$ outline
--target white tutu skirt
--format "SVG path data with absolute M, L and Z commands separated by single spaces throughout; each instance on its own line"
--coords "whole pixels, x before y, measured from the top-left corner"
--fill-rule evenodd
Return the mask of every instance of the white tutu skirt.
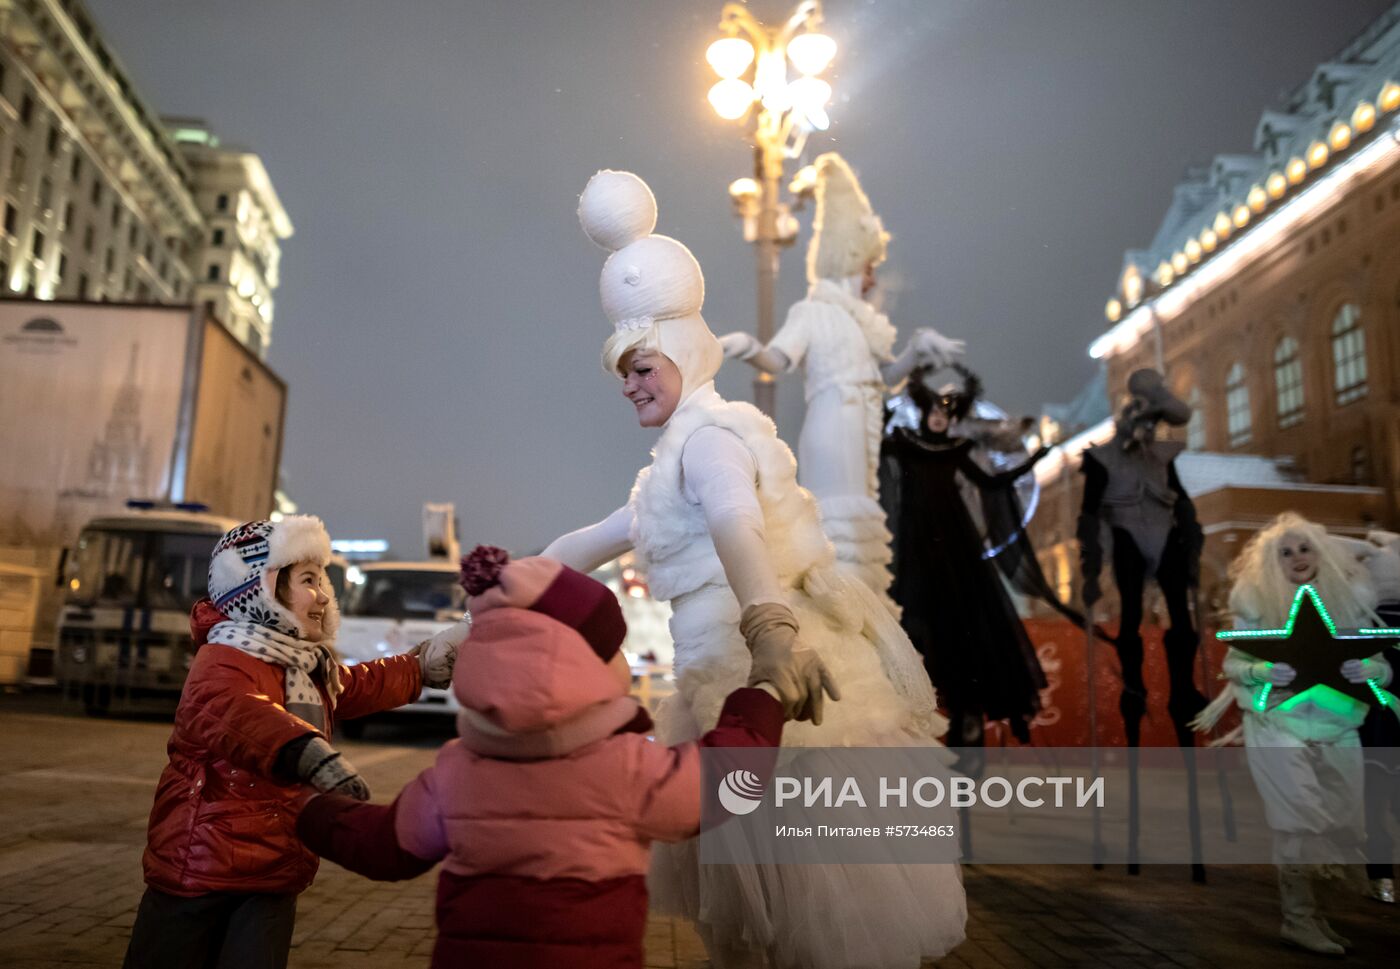
M 966 899 L 957 864 L 699 865 L 695 840 L 654 847 L 649 887 L 653 911 L 687 917 L 724 944 L 765 952 L 776 969 L 916 969 L 922 961 L 943 956 L 965 939 Z M 784 728 L 783 747 L 934 747 L 947 724 L 936 712 L 921 661 L 896 622 L 868 588 L 824 568 L 788 600 L 800 623 L 799 642 L 817 650 L 838 683 L 843 700 L 826 704 L 822 726 L 790 722 Z M 726 696 L 746 682 L 750 655 L 738 631 L 739 606 L 728 588 L 708 587 L 674 600 L 671 627 L 676 644 L 677 691 L 658 710 L 657 736 L 671 745 L 696 738 L 714 726 Z

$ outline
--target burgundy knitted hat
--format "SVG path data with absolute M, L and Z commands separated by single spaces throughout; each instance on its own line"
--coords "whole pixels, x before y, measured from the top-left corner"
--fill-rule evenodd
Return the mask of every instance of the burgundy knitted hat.
M 497 608 L 506 607 L 526 609 L 546 615 L 577 630 L 601 656 L 611 654 L 619 648 L 626 634 L 626 625 L 616 596 L 605 585 L 552 559 L 537 556 L 511 561 L 507 552 L 497 547 L 480 545 L 461 560 L 462 584 L 471 598 L 470 607 L 474 615 Z

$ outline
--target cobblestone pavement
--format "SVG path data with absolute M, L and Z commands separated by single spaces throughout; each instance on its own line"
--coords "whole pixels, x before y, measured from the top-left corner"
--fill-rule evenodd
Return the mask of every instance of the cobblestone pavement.
M 119 967 L 142 887 L 139 861 L 155 779 L 164 763 L 169 722 L 158 719 L 90 719 L 55 707 L 47 697 L 0 697 L 0 965 L 9 969 Z M 1315 967 L 1322 959 L 1286 949 L 1277 942 L 1278 906 L 1271 867 L 1211 868 L 1209 886 L 1192 885 L 1184 868 L 1149 867 L 1137 878 L 1116 870 L 1042 866 L 968 868 L 965 873 L 971 914 L 967 941 L 937 965 L 957 969 L 1088 967 Z M 434 876 L 396 884 L 373 884 L 327 863 L 300 902 L 291 965 L 294 969 L 390 969 L 426 967 L 433 937 Z M 341 744 L 381 800 L 387 799 L 427 764 L 446 732 L 375 724 L 364 741 Z M 1400 911 L 1358 897 L 1332 903 L 1334 926 L 1353 940 L 1351 966 L 1394 966 L 1400 949 Z M 688 922 L 657 917 L 647 928 L 647 966 L 698 969 L 706 965 L 703 949 Z

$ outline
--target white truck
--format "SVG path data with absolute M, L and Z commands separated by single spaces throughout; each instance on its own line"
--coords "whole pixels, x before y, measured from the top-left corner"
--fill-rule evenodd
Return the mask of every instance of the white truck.
M 341 603 L 341 623 L 336 645 L 342 661 L 348 665 L 400 654 L 461 619 L 465 609 L 465 593 L 459 583 L 459 567 L 454 561 L 439 559 L 427 561 L 384 561 L 352 565 L 347 573 L 347 593 Z M 455 716 L 460 708 L 450 690 L 424 688 L 417 701 L 394 710 L 394 714 Z M 338 724 L 351 737 L 362 735 L 366 720 L 358 719 Z

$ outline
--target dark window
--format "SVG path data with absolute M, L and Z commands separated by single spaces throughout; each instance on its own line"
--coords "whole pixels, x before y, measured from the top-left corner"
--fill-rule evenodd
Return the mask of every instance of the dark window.
M 120 202 L 114 202 L 111 211 L 111 226 L 116 227 L 120 224 L 122 213 Z
M 0 259 L 0 289 L 9 290 L 9 263 Z
M 3 94 L 3 90 L 7 77 L 7 70 L 4 64 L 0 62 L 0 94 Z M 0 280 L 0 285 L 3 285 L 3 280 Z
M 74 205 L 70 200 L 65 206 L 63 220 L 63 228 L 67 230 L 72 228 L 74 219 Z
M 217 264 L 211 264 L 208 268 L 207 279 L 214 282 L 218 281 L 220 277 L 220 266 Z
M 12 203 L 6 202 L 4 205 L 4 228 L 6 233 L 11 236 L 14 236 L 17 226 L 17 211 Z
M 88 299 L 89 277 L 85 274 L 80 274 L 78 278 L 77 291 L 77 295 L 78 299 Z
M 57 282 L 61 283 L 62 279 L 66 276 L 68 265 L 68 261 L 66 253 L 61 253 L 59 257 L 58 270 L 58 278 Z
M 35 230 L 32 237 L 31 252 L 36 259 L 43 259 L 43 252 L 46 240 L 42 232 Z
M 40 180 L 37 197 L 38 206 L 41 211 L 50 209 L 52 204 L 52 181 L 46 176 Z
M 94 246 L 94 227 L 90 224 L 85 227 L 83 238 L 83 247 L 85 252 L 92 253 Z
M 105 271 L 109 273 L 113 272 L 115 259 L 114 250 L 110 247 L 108 247 L 105 253 L 104 263 Z
M 218 211 L 226 211 L 228 207 L 229 197 L 227 194 L 221 194 L 217 196 L 216 207 Z
M 225 234 L 223 228 L 218 228 L 213 231 L 211 241 L 213 246 L 222 246 L 224 242 L 224 238 Z
M 27 156 L 22 147 L 16 145 L 12 155 L 10 177 L 12 183 L 19 183 L 23 181 L 27 166 Z
M 51 125 L 48 130 L 46 146 L 48 154 L 52 156 L 57 153 L 59 146 L 60 134 L 57 126 Z
M 27 126 L 31 123 L 33 115 L 34 104 L 32 96 L 26 92 L 22 97 L 19 109 L 19 116 L 22 123 Z
M 75 150 L 70 163 L 70 181 L 75 183 L 80 179 L 82 171 L 82 156 Z
M 92 186 L 90 196 L 91 203 L 95 206 L 101 204 L 102 196 L 102 183 L 95 177 Z
M 133 249 L 137 248 L 139 239 L 139 225 L 133 221 L 130 227 L 128 238 L 129 246 Z

